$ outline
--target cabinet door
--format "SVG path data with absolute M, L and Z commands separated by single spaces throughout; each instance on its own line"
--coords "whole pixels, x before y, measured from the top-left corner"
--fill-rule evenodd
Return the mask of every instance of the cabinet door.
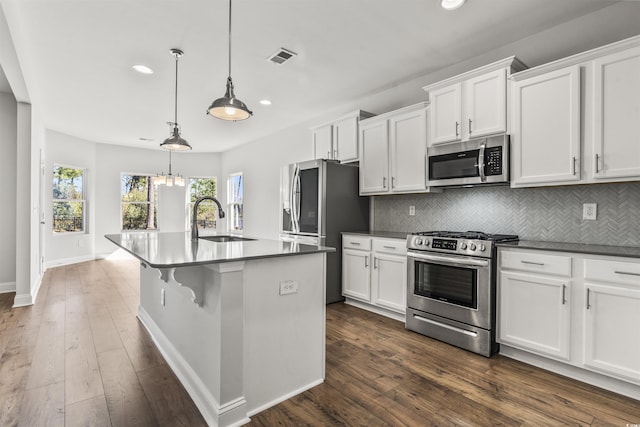
M 312 135 L 314 150 L 314 159 L 333 159 L 332 138 L 332 125 L 329 124 L 312 130 Z
M 555 278 L 501 271 L 500 275 L 499 292 L 499 341 L 523 349 L 532 351 L 563 360 L 569 360 L 570 354 L 570 328 L 569 281 Z
M 466 122 L 461 125 L 468 139 L 496 133 L 501 133 L 506 131 L 506 69 L 501 69 L 484 75 L 469 79 L 465 83 L 464 95 L 466 99 Z
M 426 134 L 427 130 L 426 121 L 426 109 L 410 112 L 389 119 L 391 192 L 400 192 L 422 190 L 426 189 Z
M 429 92 L 429 99 L 431 104 L 430 113 L 430 119 L 429 144 L 436 144 L 459 140 L 461 139 L 461 82 L 441 89 L 436 89 Z
M 333 158 L 343 162 L 358 161 L 358 117 L 350 117 L 342 120 L 338 121 L 333 124 L 333 148 L 334 152 Z
M 389 168 L 388 141 L 388 125 L 386 120 L 381 120 L 370 123 L 360 122 L 360 136 L 359 140 L 360 148 L 360 162 L 359 166 L 360 180 L 360 194 L 381 194 L 389 192 L 388 173 Z
M 584 364 L 588 367 L 638 382 L 640 378 L 640 314 L 640 290 L 614 286 L 586 283 L 587 300 L 585 306 L 584 342 L 585 346 Z
M 343 249 L 342 256 L 342 281 L 343 287 L 342 292 L 343 296 L 351 297 L 366 301 L 370 301 L 371 297 L 370 274 L 370 252 L 347 249 Z
M 514 86 L 514 128 L 512 133 L 513 167 L 512 185 L 519 185 L 548 183 L 553 184 L 580 180 L 579 166 L 580 146 L 580 66 L 574 66 L 516 82 Z
M 377 253 L 373 253 L 373 260 L 372 285 L 374 291 L 374 295 L 373 302 L 377 305 L 405 314 L 406 308 L 407 268 L 406 257 Z
M 604 57 L 594 61 L 594 81 L 595 85 L 594 104 L 594 151 L 590 160 L 593 164 L 592 170 L 595 178 L 632 177 L 640 176 L 640 133 L 638 129 L 640 122 L 640 48 L 636 48 Z

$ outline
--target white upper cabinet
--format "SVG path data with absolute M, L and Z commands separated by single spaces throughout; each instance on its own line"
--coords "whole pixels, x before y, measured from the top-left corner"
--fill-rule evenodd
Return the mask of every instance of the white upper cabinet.
M 390 162 L 391 184 L 391 191 L 398 192 L 425 191 L 426 185 L 426 158 L 427 108 L 398 114 L 389 118 Z
M 513 90 L 514 99 L 513 106 L 513 130 L 511 136 L 513 157 L 512 166 L 512 186 L 533 183 L 555 183 L 580 180 L 580 175 L 576 165 L 580 160 L 580 70 L 577 65 L 515 82 Z
M 431 125 L 429 143 L 434 144 L 443 143 L 452 141 L 461 140 L 461 135 L 460 124 L 462 120 L 461 107 L 462 97 L 462 86 L 459 82 L 452 85 L 430 91 L 429 96 L 431 105 L 430 114 L 430 121 Z
M 510 77 L 512 97 L 511 139 L 512 153 L 512 187 L 544 186 L 640 180 L 640 133 L 637 129 L 640 122 L 640 36 L 631 38 L 514 74 Z
M 594 148 L 592 157 L 593 165 L 592 171 L 595 179 L 622 177 L 640 177 L 640 133 L 637 128 L 640 123 L 640 46 L 628 50 L 603 57 L 594 61 Z
M 426 103 L 421 103 L 383 114 L 367 120 L 363 120 L 360 124 L 360 195 L 427 192 L 426 181 L 426 166 L 427 108 Z
M 495 71 L 467 80 L 465 85 L 467 121 L 463 127 L 468 133 L 468 139 L 485 135 L 506 132 L 507 119 L 506 118 L 507 105 L 506 96 L 506 69 L 500 69 Z
M 459 141 L 463 141 L 487 135 L 507 132 L 507 75 L 513 71 L 519 71 L 525 68 L 514 56 L 506 59 L 469 72 L 422 88 L 428 92 L 430 104 L 430 116 L 429 145 Z
M 376 120 L 374 121 L 364 121 L 360 126 L 360 136 L 359 140 L 360 148 L 360 195 L 388 193 L 388 186 L 389 176 L 388 135 L 388 124 L 387 120 Z
M 375 116 L 372 114 L 361 110 L 357 110 L 329 123 L 311 128 L 312 134 L 313 151 L 315 159 L 329 159 L 338 160 L 341 162 L 354 162 L 359 160 L 358 143 L 359 120 Z

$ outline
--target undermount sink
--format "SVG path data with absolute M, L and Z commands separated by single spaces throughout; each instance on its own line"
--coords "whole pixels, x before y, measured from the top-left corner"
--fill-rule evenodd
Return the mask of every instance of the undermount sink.
M 210 236 L 200 236 L 199 239 L 210 240 L 208 241 L 219 242 L 226 242 L 247 241 L 252 241 L 257 239 L 255 239 L 242 237 L 238 236 L 226 235 L 214 235 Z

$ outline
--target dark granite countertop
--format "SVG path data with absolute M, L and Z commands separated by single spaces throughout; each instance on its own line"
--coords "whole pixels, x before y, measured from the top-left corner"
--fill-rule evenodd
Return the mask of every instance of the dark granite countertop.
M 346 231 L 341 233 L 343 234 L 360 235 L 369 237 L 388 238 L 398 239 L 402 240 L 406 240 L 408 234 L 411 234 L 408 232 L 401 232 L 379 231 Z
M 538 241 L 530 241 L 524 240 L 519 242 L 503 243 L 496 244 L 497 247 L 502 248 L 517 247 L 515 248 L 542 250 L 550 251 L 576 253 L 596 255 L 614 256 L 640 258 L 640 247 L 615 246 L 588 244 Z

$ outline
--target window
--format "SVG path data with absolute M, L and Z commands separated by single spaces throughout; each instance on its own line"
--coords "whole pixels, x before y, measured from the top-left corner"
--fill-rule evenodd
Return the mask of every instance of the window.
M 63 166 L 54 164 L 53 175 L 53 233 L 85 232 L 85 190 L 84 192 L 85 173 L 84 169 Z
M 230 231 L 243 231 L 243 176 L 241 172 L 229 175 L 227 196 L 228 210 L 228 222 Z
M 189 177 L 189 198 L 188 209 L 189 229 L 191 226 L 193 207 L 197 199 L 204 196 L 215 197 L 217 192 L 217 181 L 215 177 Z M 199 204 L 197 219 L 197 224 L 199 229 L 203 230 L 216 228 L 217 206 L 213 201 L 205 200 Z
M 121 179 L 121 194 L 122 230 L 157 230 L 157 190 L 152 182 L 152 176 L 144 175 L 122 174 Z

